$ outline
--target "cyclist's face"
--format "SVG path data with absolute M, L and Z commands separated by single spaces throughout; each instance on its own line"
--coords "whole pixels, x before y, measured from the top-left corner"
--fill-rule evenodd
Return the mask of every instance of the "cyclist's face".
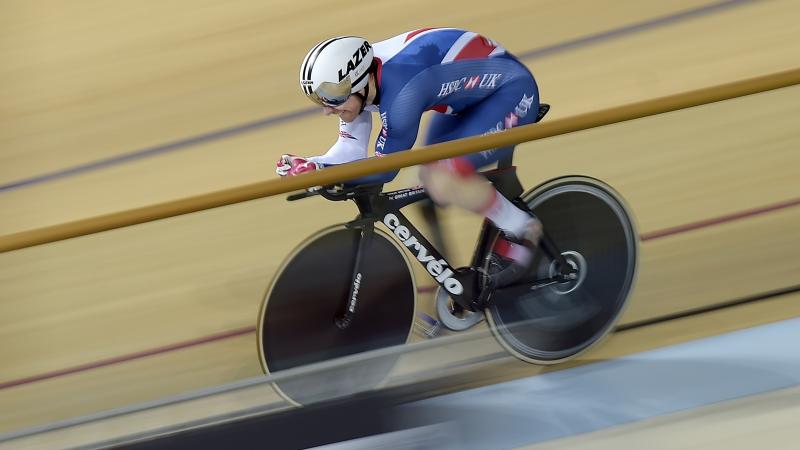
M 327 106 L 323 106 L 323 111 L 325 115 L 337 114 L 339 118 L 345 122 L 349 123 L 356 119 L 361 110 L 361 104 L 362 100 L 361 97 L 354 95 L 350 95 L 346 101 L 341 105 L 335 107 Z

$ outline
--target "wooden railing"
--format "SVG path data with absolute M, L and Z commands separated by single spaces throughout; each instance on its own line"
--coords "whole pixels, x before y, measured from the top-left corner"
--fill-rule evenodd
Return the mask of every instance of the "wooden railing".
M 800 84 L 800 68 L 787 71 L 617 107 L 510 129 L 499 133 L 456 140 L 396 153 L 380 158 L 371 158 L 299 176 L 265 181 L 187 198 L 7 235 L 0 237 L 0 252 L 4 252 L 157 220 L 317 186 L 334 184 L 341 181 L 481 151 L 486 149 L 512 145 L 691 107 Z

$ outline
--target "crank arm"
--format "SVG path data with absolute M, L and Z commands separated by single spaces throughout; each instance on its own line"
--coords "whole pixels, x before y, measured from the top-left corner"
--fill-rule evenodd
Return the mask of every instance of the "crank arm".
M 560 274 L 550 278 L 545 279 L 537 280 L 533 282 L 529 285 L 527 287 L 529 291 L 540 289 L 545 287 L 568 282 L 575 280 L 577 277 L 577 271 L 573 271 L 565 275 Z
M 576 277 L 572 274 L 568 275 L 558 275 L 550 278 L 542 279 L 531 282 L 512 285 L 496 289 L 494 292 L 502 292 L 511 294 L 513 296 L 522 295 L 528 292 L 540 289 L 546 287 L 573 281 Z

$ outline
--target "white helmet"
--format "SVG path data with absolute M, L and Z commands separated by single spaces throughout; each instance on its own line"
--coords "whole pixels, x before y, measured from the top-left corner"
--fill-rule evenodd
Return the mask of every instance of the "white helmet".
M 368 84 L 368 76 L 373 60 L 373 50 L 369 42 L 365 38 L 350 36 L 346 36 L 328 39 L 318 44 L 310 50 L 304 59 L 300 69 L 300 84 L 306 96 L 316 103 L 326 106 L 337 106 L 343 104 L 350 95 L 363 89 Z

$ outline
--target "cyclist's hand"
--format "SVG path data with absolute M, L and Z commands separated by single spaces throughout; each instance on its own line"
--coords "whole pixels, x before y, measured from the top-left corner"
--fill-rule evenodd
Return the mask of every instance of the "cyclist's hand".
M 276 166 L 276 173 L 281 176 L 292 176 L 307 172 L 312 172 L 320 169 L 321 167 L 317 164 L 305 158 L 289 154 L 284 154 L 278 159 Z

